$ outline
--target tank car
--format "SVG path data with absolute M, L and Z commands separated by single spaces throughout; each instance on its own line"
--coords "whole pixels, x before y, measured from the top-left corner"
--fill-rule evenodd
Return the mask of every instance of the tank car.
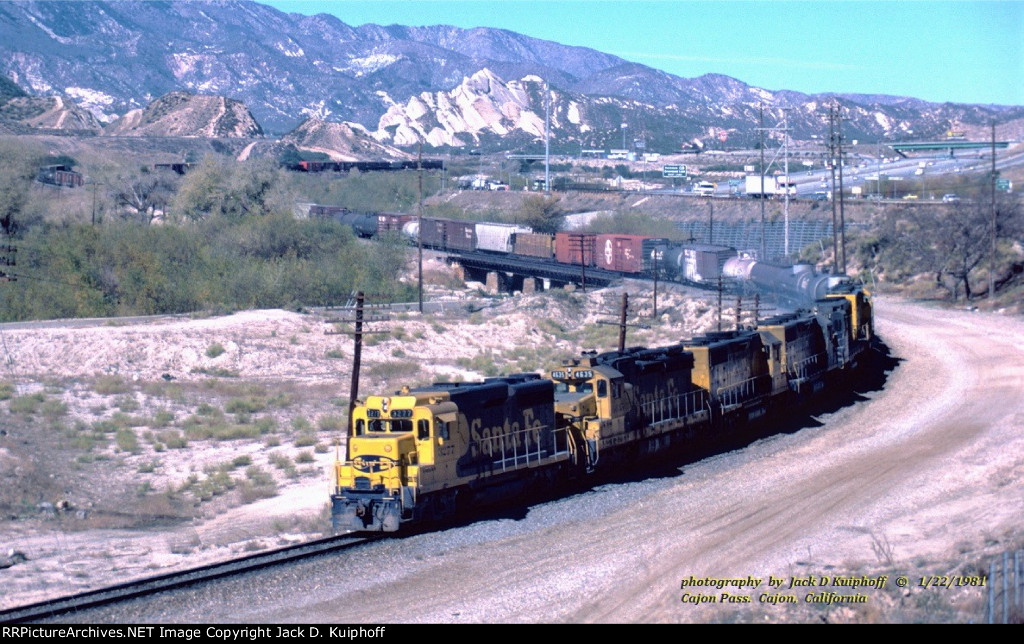
M 846 277 L 816 273 L 813 266 L 807 264 L 779 265 L 744 257 L 736 257 L 727 260 L 723 266 L 723 276 L 749 282 L 761 292 L 773 295 L 798 306 L 806 306 L 824 297 L 839 285 L 849 281 Z

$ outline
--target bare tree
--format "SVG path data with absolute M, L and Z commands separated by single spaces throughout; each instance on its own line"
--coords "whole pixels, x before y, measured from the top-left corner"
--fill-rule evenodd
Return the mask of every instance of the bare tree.
M 165 212 L 178 187 L 177 175 L 169 172 L 151 171 L 145 167 L 137 171 L 133 171 L 122 174 L 112 183 L 112 195 L 117 206 L 125 218 L 136 219 L 141 223 L 150 224 Z

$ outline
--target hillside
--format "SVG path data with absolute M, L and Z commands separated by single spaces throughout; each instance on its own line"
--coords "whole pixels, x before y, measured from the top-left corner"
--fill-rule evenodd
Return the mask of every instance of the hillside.
M 106 126 L 102 132 L 107 136 L 194 136 L 212 138 L 249 138 L 262 136 L 263 130 L 242 102 L 219 96 L 198 96 L 182 92 L 172 92 L 156 100 L 143 109 L 132 110 Z
M 1024 117 L 1024 107 L 933 103 L 907 97 L 805 93 L 759 88 L 720 74 L 682 78 L 590 49 L 567 46 L 499 29 L 362 25 L 354 28 L 331 16 L 287 14 L 249 0 L 156 3 L 128 0 L 121 2 L 0 2 L 0 74 L 36 96 L 65 94 L 106 123 L 172 92 L 222 96 L 243 102 L 268 132 L 283 135 L 310 117 L 325 121 L 358 123 L 391 144 L 522 149 L 537 145 L 544 108 L 540 81 L 551 87 L 554 113 L 551 128 L 554 144 L 571 148 L 619 146 L 622 123 L 652 151 L 670 152 L 696 137 L 718 145 L 753 145 L 762 105 L 768 122 L 779 122 L 786 108 L 794 138 L 824 137 L 827 106 L 835 101 L 844 108 L 844 133 L 851 139 L 926 137 Z M 515 88 L 527 78 L 536 86 Z

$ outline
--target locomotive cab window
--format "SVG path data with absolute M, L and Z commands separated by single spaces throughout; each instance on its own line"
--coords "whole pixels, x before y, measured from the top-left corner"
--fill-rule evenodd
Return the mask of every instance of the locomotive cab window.
M 355 425 L 355 435 L 359 436 L 366 432 L 365 421 L 362 419 L 357 419 Z
M 429 439 L 429 421 L 423 419 L 417 420 L 417 438 L 420 440 L 424 440 Z
M 607 397 L 608 393 L 608 382 L 602 379 L 597 381 L 597 393 L 598 397 L 602 398 Z
M 412 420 L 406 419 L 399 420 L 377 419 L 371 419 L 368 426 L 371 433 L 398 433 L 413 432 L 413 427 Z

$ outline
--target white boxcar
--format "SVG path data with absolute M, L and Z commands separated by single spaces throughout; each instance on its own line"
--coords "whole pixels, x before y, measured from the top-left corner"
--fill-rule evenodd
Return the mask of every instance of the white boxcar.
M 478 250 L 503 253 L 511 253 L 513 249 L 513 234 L 518 233 L 529 233 L 533 230 L 523 226 L 506 224 L 476 223 L 477 245 Z

